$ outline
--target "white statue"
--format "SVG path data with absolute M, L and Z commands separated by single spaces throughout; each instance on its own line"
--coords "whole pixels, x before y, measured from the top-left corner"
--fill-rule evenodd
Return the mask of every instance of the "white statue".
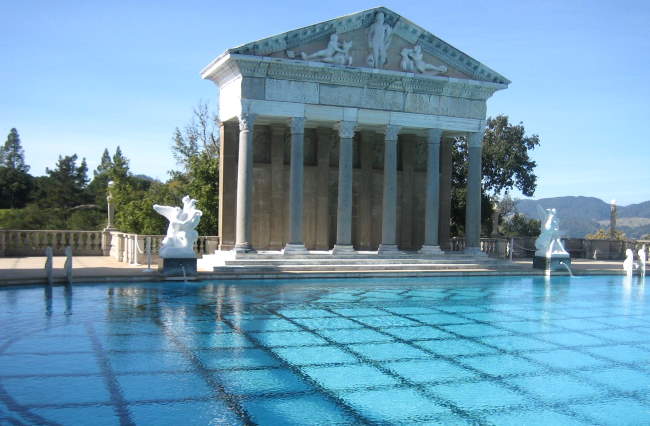
M 339 42 L 338 35 L 335 33 L 330 36 L 330 40 L 326 48 L 309 55 L 304 52 L 300 53 L 303 60 L 319 60 L 323 62 L 349 66 L 352 62 L 352 58 L 349 53 L 352 46 L 352 41 Z M 292 52 L 288 51 L 287 53 L 289 57 L 296 55 Z
M 638 251 L 639 262 L 638 264 L 639 272 L 641 276 L 645 276 L 646 266 L 646 248 L 645 243 Z
M 627 248 L 626 253 L 626 258 L 623 263 L 623 268 L 627 276 L 628 275 L 632 275 L 634 270 L 636 266 L 634 260 L 634 255 L 633 250 Z
M 169 223 L 167 234 L 162 243 L 159 253 L 162 258 L 192 258 L 196 257 L 192 247 L 198 238 L 198 234 L 195 228 L 198 226 L 202 212 L 195 207 L 197 201 L 186 195 L 182 200 L 183 204 L 183 208 L 177 207 L 154 205 L 154 210 L 168 219 Z
M 560 239 L 559 226 L 559 222 L 556 216 L 556 209 L 551 209 L 541 210 L 546 216 L 543 223 L 541 233 L 535 242 L 535 247 L 536 249 L 535 256 L 548 258 L 555 257 L 569 257 L 569 253 L 565 249 Z
M 402 59 L 400 63 L 401 69 L 406 72 L 414 72 L 436 74 L 447 72 L 448 68 L 444 65 L 438 66 L 424 62 L 421 46 L 418 44 L 411 49 L 407 48 L 402 49 L 401 53 Z
M 390 44 L 393 29 L 389 25 L 384 23 L 384 14 L 380 11 L 376 16 L 375 22 L 370 26 L 368 36 L 369 46 L 372 52 L 368 57 L 368 66 L 375 68 L 383 68 L 387 61 L 387 50 Z

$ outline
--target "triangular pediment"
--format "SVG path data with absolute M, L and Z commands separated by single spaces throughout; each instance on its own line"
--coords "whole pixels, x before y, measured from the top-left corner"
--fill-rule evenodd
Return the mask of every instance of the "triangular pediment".
M 230 49 L 226 53 L 290 59 L 292 60 L 322 62 L 347 67 L 378 68 L 388 70 L 482 81 L 506 85 L 510 83 L 508 79 L 401 16 L 385 7 L 378 7 L 298 29 Z

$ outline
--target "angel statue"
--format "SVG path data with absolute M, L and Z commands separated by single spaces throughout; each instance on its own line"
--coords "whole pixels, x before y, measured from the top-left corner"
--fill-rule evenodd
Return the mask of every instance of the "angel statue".
M 165 258 L 195 258 L 196 256 L 193 250 L 193 246 L 198 238 L 198 233 L 196 230 L 203 212 L 196 209 L 196 203 L 198 202 L 187 195 L 182 200 L 183 204 L 183 208 L 177 207 L 154 205 L 154 210 L 169 220 L 169 224 L 166 236 L 159 251 L 160 257 Z
M 538 207 L 539 212 L 543 215 L 545 215 L 542 226 L 542 231 L 538 238 L 536 239 L 535 244 L 536 251 L 535 256 L 550 258 L 553 257 L 569 257 L 560 239 L 559 225 L 559 221 L 556 216 L 556 209 L 544 209 Z

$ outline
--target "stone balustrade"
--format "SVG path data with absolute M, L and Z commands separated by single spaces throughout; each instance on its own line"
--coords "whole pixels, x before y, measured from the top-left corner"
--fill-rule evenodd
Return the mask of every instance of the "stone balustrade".
M 56 230 L 0 230 L 0 256 L 42 256 L 46 247 L 52 247 L 54 255 L 63 255 L 66 246 L 70 246 L 75 256 L 100 256 L 105 253 L 103 250 L 105 242 L 102 231 Z
M 118 261 L 131 264 L 147 264 L 147 240 L 151 246 L 152 263 L 156 263 L 159 259 L 159 251 L 165 235 L 147 235 L 127 233 L 112 231 L 111 233 L 109 255 Z M 214 253 L 218 246 L 219 240 L 219 236 L 199 236 L 194 246 L 194 250 L 199 258 L 206 254 Z

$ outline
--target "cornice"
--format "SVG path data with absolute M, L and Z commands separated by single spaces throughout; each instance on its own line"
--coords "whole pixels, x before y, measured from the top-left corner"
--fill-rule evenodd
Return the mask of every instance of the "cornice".
M 505 89 L 508 85 L 483 81 L 439 76 L 434 76 L 360 67 L 349 67 L 315 62 L 268 57 L 233 54 L 225 54 L 216 60 L 202 71 L 202 77 L 213 81 L 221 86 L 238 77 L 255 77 L 310 82 L 325 84 L 388 90 L 410 93 L 415 93 L 483 100 L 487 99 L 497 90 Z

